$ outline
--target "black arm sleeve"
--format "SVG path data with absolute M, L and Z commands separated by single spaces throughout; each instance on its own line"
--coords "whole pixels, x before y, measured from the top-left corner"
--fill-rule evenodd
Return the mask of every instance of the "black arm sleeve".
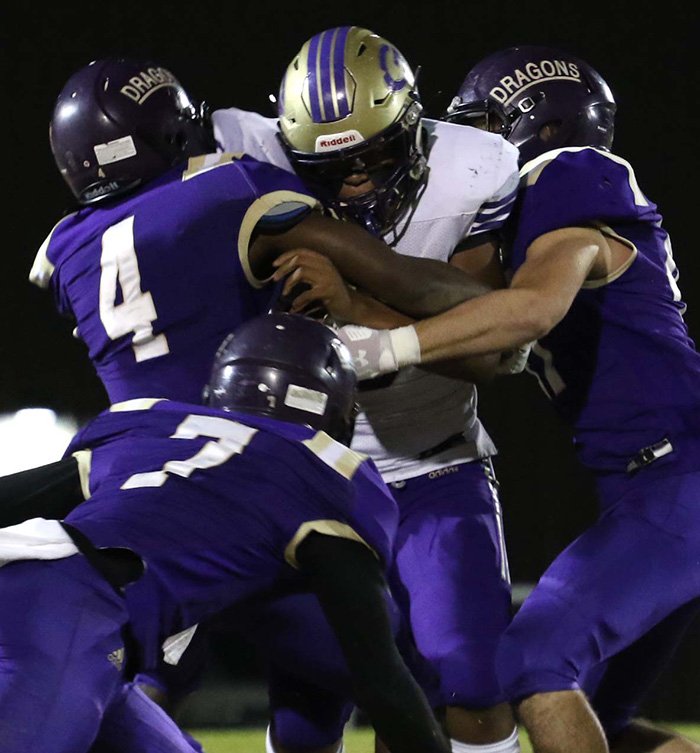
M 357 703 L 369 716 L 377 734 L 393 753 L 449 753 L 450 747 L 423 693 L 400 656 L 393 637 L 386 603 L 387 589 L 380 565 L 370 550 L 361 543 L 340 538 L 312 533 L 299 546 L 297 556 L 302 572 L 306 574 L 341 645 L 353 679 Z
M 0 477 L 0 527 L 14 525 L 35 517 L 41 517 L 49 519 L 63 519 L 70 511 L 84 500 L 81 486 L 77 460 L 73 456 L 43 466 Z

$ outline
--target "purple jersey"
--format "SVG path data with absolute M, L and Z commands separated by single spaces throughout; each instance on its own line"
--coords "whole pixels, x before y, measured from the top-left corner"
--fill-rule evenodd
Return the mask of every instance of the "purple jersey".
M 632 167 L 618 156 L 586 146 L 552 151 L 527 164 L 523 170 L 521 208 L 510 262 L 515 271 L 524 261 L 528 246 L 543 233 L 571 226 L 594 226 L 633 249 L 630 261 L 608 279 L 584 283 L 565 318 L 532 348 L 528 370 L 534 373 L 562 416 L 572 425 L 580 460 L 593 470 L 627 472 L 642 449 L 660 443 L 663 453 L 673 449 L 655 468 L 673 464 L 676 472 L 686 467 L 697 468 L 697 453 L 681 451 L 696 446 L 700 435 L 700 359 L 682 317 L 684 310 L 668 235 L 661 226 L 661 215 L 639 189 Z
M 133 410 L 133 403 L 114 407 L 100 415 L 77 434 L 67 452 L 90 451 L 89 499 L 65 518 L 99 547 L 126 547 L 138 553 L 146 565 L 145 575 L 125 590 L 136 637 L 144 647 L 147 665 L 152 666 L 161 640 L 252 594 L 273 587 L 280 579 L 295 578 L 296 545 L 312 530 L 366 542 L 386 565 L 391 559 L 399 511 L 371 461 L 331 439 L 327 434 L 295 424 L 164 401 L 139 401 L 149 409 Z
M 227 153 L 197 157 L 152 181 L 139 190 L 119 200 L 81 209 L 57 224 L 41 248 L 29 278 L 38 285 L 51 288 L 59 311 L 77 321 L 77 335 L 83 340 L 111 402 L 154 396 L 198 403 L 217 348 L 227 334 L 245 320 L 268 310 L 273 287 L 255 278 L 248 263 L 248 247 L 254 228 L 294 221 L 316 204 L 294 175 L 246 156 L 237 158 Z

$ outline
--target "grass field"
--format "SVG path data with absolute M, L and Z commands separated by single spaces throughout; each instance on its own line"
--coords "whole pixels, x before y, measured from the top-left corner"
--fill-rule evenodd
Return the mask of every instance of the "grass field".
M 251 729 L 247 730 L 189 730 L 204 746 L 206 753 L 264 753 L 264 745 L 265 731 L 260 729 Z M 372 732 L 366 729 L 357 729 L 346 732 L 345 743 L 347 753 L 373 753 Z M 671 726 L 694 740 L 700 742 L 700 725 L 686 725 L 676 724 Z M 523 753 L 531 753 L 531 747 L 523 735 L 521 739 Z

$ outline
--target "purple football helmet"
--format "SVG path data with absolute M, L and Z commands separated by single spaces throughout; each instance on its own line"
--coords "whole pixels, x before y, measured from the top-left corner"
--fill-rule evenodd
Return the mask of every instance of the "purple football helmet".
M 356 412 L 356 375 L 350 354 L 333 329 L 320 321 L 298 314 L 273 312 L 247 321 L 226 338 L 217 352 L 210 379 L 204 393 L 204 400 L 207 405 L 229 411 L 237 411 L 305 425 L 324 431 L 337 440 L 349 445 L 353 434 Z
M 444 120 L 483 128 L 500 134 L 519 149 L 521 165 L 549 150 L 570 146 L 592 146 L 608 150 L 612 146 L 616 105 L 611 91 L 604 79 L 585 61 L 555 48 L 523 45 L 502 50 L 484 58 L 469 71 L 457 94 L 443 115 Z
M 80 204 L 90 204 L 126 193 L 189 157 L 217 151 L 205 105 L 194 102 L 170 71 L 154 62 L 114 58 L 93 61 L 76 72 L 69 78 L 56 100 L 50 125 L 50 144 L 58 169 Z

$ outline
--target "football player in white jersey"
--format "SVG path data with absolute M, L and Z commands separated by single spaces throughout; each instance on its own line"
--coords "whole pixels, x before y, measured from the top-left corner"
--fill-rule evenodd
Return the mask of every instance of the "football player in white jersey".
M 333 214 L 369 229 L 402 254 L 435 259 L 458 266 L 481 280 L 485 290 L 504 286 L 497 233 L 508 215 L 518 187 L 518 149 L 493 134 L 424 118 L 413 72 L 394 44 L 366 29 L 348 26 L 328 29 L 308 39 L 290 63 L 279 90 L 279 120 L 232 109 L 212 113 L 217 140 L 225 150 L 240 148 L 241 138 L 254 155 L 294 169 Z M 434 707 L 442 709 L 454 752 L 514 753 L 519 750 L 514 719 L 500 692 L 494 670 L 494 651 L 511 613 L 510 585 L 500 505 L 491 460 L 497 450 L 476 414 L 475 364 L 455 361 L 428 369 L 407 367 L 385 382 L 367 381 L 361 394 L 353 448 L 372 457 L 394 493 L 402 515 L 392 590 L 435 687 L 431 689 Z M 337 750 L 343 726 L 327 725 L 311 734 L 313 710 L 274 709 L 268 750 L 278 752 L 300 748 L 331 753 Z M 394 326 L 409 321 L 360 291 L 347 288 L 349 321 L 376 327 Z M 327 266 L 311 253 L 304 253 L 303 281 L 298 274 L 286 281 L 287 292 L 299 280 L 313 285 L 309 295 L 318 298 L 320 280 L 333 279 Z M 492 374 L 498 357 L 490 357 L 477 365 Z M 278 277 L 283 278 L 291 257 L 283 257 Z

